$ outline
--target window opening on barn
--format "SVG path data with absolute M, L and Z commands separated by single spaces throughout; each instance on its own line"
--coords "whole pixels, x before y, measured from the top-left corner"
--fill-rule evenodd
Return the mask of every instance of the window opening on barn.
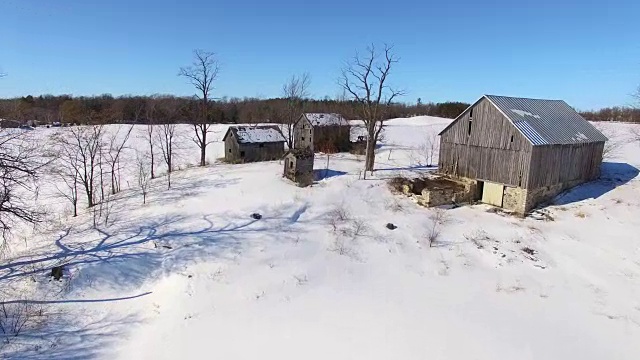
M 514 137 L 515 136 L 511 135 L 510 140 L 511 143 L 513 143 L 514 139 Z
M 521 187 L 522 185 L 522 170 L 520 170 L 519 175 L 518 187 Z
M 470 117 L 469 115 L 471 121 L 473 117 L 473 108 L 471 108 L 470 111 Z
M 289 162 L 289 168 L 293 168 L 294 164 L 293 166 L 293 162 L 291 159 Z
M 231 153 L 233 151 L 230 149 L 228 149 L 228 152 Z
M 470 117 L 468 124 L 468 136 L 472 135 L 471 134 L 472 123 L 472 119 Z
M 305 139 L 305 137 L 301 137 L 301 141 L 304 141 Z
M 262 144 L 259 144 L 259 147 L 262 148 L 264 147 L 264 144 L 260 143 Z
M 244 157 L 245 156 L 245 152 L 243 151 L 240 152 L 240 157 Z

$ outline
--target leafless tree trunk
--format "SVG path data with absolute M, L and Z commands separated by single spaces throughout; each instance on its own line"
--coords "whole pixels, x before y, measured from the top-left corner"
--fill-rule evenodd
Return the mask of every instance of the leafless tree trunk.
M 417 150 L 417 159 L 413 159 L 418 165 L 423 166 L 433 166 L 434 160 L 439 148 L 439 145 L 437 133 L 432 132 L 428 132 L 424 138 L 424 143 L 420 144 Z
M 101 168 L 101 156 L 103 145 L 104 129 L 102 125 L 95 125 L 91 126 L 86 126 L 70 128 L 57 136 L 56 143 L 60 151 L 67 151 L 71 154 L 77 154 L 78 160 L 75 164 L 79 181 L 83 188 L 87 198 L 88 207 L 91 208 L 96 204 L 96 187 L 102 175 Z
M 156 113 L 155 109 L 156 107 L 155 100 L 150 100 L 147 106 L 146 115 L 146 126 L 145 139 L 149 147 L 150 165 L 150 173 L 151 179 L 155 179 L 155 158 L 154 147 L 155 139 L 154 134 L 155 124 L 154 126 Z
M 201 102 L 201 121 L 193 124 L 195 135 L 193 140 L 198 146 L 200 150 L 200 166 L 206 166 L 206 146 L 211 143 L 207 138 L 211 125 L 209 121 L 209 105 L 210 95 L 213 88 L 213 83 L 217 78 L 220 68 L 219 63 L 214 53 L 208 52 L 201 50 L 194 50 L 194 59 L 192 65 L 180 69 L 179 75 L 187 78 L 192 85 L 196 88 L 198 92 L 197 96 Z
M 632 133 L 631 135 L 632 141 L 634 141 L 640 145 L 640 128 L 635 127 L 637 128 L 632 129 Z M 640 109 L 640 87 L 639 85 L 636 91 L 633 95 L 634 101 L 635 99 L 635 106 L 633 106 L 637 109 Z
M 108 151 L 106 152 L 111 180 L 111 194 L 114 195 L 120 191 L 120 185 L 118 180 L 120 169 L 119 164 L 122 151 L 125 147 L 129 137 L 133 129 L 133 125 L 126 129 L 123 137 L 119 139 L 120 131 L 120 126 L 118 130 L 110 135 L 108 139 L 109 142 L 108 147 Z
M 43 166 L 47 165 L 47 162 L 40 152 L 38 146 L 33 139 L 23 133 L 0 132 L 0 231 L 2 231 L 2 247 L 6 246 L 11 234 L 11 230 L 16 222 L 23 222 L 33 224 L 40 222 L 43 214 L 29 205 L 31 198 L 37 198 L 38 192 L 37 180 Z
M 606 136 L 608 140 L 605 143 L 603 149 L 603 160 L 610 160 L 616 157 L 619 153 L 621 149 L 628 141 L 621 136 L 615 129 L 608 124 L 604 123 L 594 123 L 594 125 L 602 134 Z
M 287 105 L 285 117 L 285 124 L 287 136 L 287 143 L 289 149 L 293 148 L 293 143 L 294 137 L 293 130 L 302 113 L 304 110 L 304 101 L 309 95 L 308 90 L 310 86 L 311 79 L 309 73 L 304 73 L 299 76 L 294 75 L 283 85 L 282 90 L 283 97 L 287 100 Z
M 167 167 L 168 189 L 170 189 L 171 185 L 171 174 L 173 171 L 174 142 L 176 135 L 176 124 L 169 123 L 160 125 L 157 134 L 157 139 L 159 143 L 162 156 L 165 163 Z
M 61 180 L 61 183 L 55 181 L 54 185 L 59 194 L 70 202 L 73 208 L 73 217 L 77 217 L 78 214 L 77 209 L 79 195 L 78 188 L 80 180 L 78 170 L 80 169 L 79 158 L 77 153 L 62 146 L 56 149 L 56 154 L 52 155 L 57 161 L 54 165 L 53 173 Z
M 354 58 L 343 68 L 339 83 L 351 100 L 359 104 L 358 115 L 363 122 L 367 133 L 365 159 L 365 171 L 373 171 L 375 159 L 375 149 L 378 143 L 380 133 L 384 126 L 389 107 L 397 97 L 404 95 L 404 90 L 395 90 L 387 84 L 388 78 L 394 65 L 400 61 L 395 55 L 391 46 L 385 45 L 381 53 L 377 52 L 373 44 L 367 48 L 365 55 L 356 54 Z
M 142 154 L 138 153 L 136 154 L 137 176 L 137 182 L 143 196 L 143 204 L 146 204 L 146 199 L 150 183 L 150 174 L 148 165 L 146 161 L 146 157 Z

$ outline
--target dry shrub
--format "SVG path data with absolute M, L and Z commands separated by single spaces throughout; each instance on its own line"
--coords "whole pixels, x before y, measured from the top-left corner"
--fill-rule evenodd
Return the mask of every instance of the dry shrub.
M 430 221 L 431 221 L 428 227 L 426 236 L 429 246 L 432 247 L 439 237 L 441 233 L 443 227 L 449 220 L 449 216 L 445 209 L 439 208 L 435 208 L 433 212 L 429 217 Z
M 343 224 L 351 219 L 351 215 L 348 209 L 343 205 L 345 204 L 340 204 L 333 209 L 327 213 L 328 221 L 331 226 L 333 231 L 336 232 L 342 223 Z
M 355 256 L 355 252 L 353 249 L 353 245 L 358 238 L 369 234 L 370 228 L 368 224 L 363 219 L 353 219 L 342 223 L 336 227 L 336 233 L 333 245 L 330 250 L 334 251 L 341 255 Z
M 583 219 L 587 217 L 587 214 L 585 212 L 581 211 L 577 211 L 575 214 L 576 217 L 581 218 Z
M 0 332 L 3 338 L 3 343 L 8 344 L 26 330 L 38 328 L 46 321 L 46 315 L 44 305 L 31 302 L 25 300 L 23 301 L 9 301 L 0 303 Z
M 389 210 L 393 212 L 405 212 L 406 208 L 404 204 L 398 199 L 394 197 L 394 198 L 390 199 L 385 202 L 385 209 Z
M 464 236 L 467 240 L 472 242 L 478 249 L 483 249 L 484 247 L 483 241 L 484 242 L 485 242 L 493 240 L 488 233 L 487 233 L 482 229 L 478 229 L 476 230 L 470 234 L 465 234 Z

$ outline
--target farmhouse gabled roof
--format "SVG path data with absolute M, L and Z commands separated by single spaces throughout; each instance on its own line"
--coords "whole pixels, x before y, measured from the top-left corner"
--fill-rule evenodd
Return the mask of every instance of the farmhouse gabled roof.
M 308 119 L 312 126 L 349 126 L 349 122 L 340 114 L 334 113 L 305 113 L 304 116 Z
M 605 136 L 564 101 L 560 100 L 553 100 L 521 98 L 491 95 L 485 95 L 473 105 L 486 98 L 490 102 L 506 117 L 510 120 L 513 124 L 534 146 L 564 144 L 573 144 L 599 142 L 603 142 L 608 140 Z M 466 113 L 468 108 L 446 128 L 439 134 L 441 134 Z
M 249 143 L 266 143 L 285 142 L 286 140 L 278 127 L 274 125 L 270 126 L 230 126 L 227 132 L 223 138 L 224 142 L 231 132 L 238 143 L 242 144 Z

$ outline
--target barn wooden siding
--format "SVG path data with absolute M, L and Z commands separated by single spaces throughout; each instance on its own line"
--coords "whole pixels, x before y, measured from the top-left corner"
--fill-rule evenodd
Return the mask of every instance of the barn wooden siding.
M 343 152 L 349 150 L 350 142 L 350 127 L 342 125 L 331 125 L 327 126 L 315 126 L 313 130 L 313 146 L 316 151 Z
M 294 126 L 294 147 L 298 149 L 309 148 L 315 151 L 329 150 L 340 152 L 349 150 L 350 142 L 350 127 L 342 125 L 313 126 L 303 114 L 300 119 Z
M 454 176 L 490 181 L 512 186 L 525 186 L 528 182 L 530 160 L 533 146 L 512 124 L 508 119 L 487 100 L 483 99 L 465 112 L 458 120 L 442 133 L 440 142 L 439 165 L 440 172 Z M 472 110 L 473 114 L 471 124 L 471 135 L 467 134 Z
M 293 138 L 294 142 L 294 147 L 298 149 L 311 148 L 313 151 L 313 128 L 311 124 L 303 114 L 293 127 L 294 134 Z
M 441 136 L 439 160 L 439 171 L 450 175 L 500 183 L 506 185 L 528 189 L 534 189 L 578 180 L 589 181 L 598 178 L 604 145 L 604 142 L 585 143 L 564 145 L 551 145 L 533 146 L 494 105 L 484 98 L 465 112 L 459 119 L 443 132 Z M 471 135 L 468 134 L 471 110 L 473 108 L 473 119 L 471 123 Z
M 281 159 L 284 154 L 284 142 L 254 143 L 238 143 L 234 135 L 230 134 L 225 140 L 225 160 L 228 162 L 247 162 L 270 161 Z
M 586 181 L 590 181 L 596 179 L 599 175 L 604 146 L 604 142 L 564 145 L 550 145 L 533 147 L 530 167 L 531 171 L 527 188 L 532 189 L 579 180 Z

